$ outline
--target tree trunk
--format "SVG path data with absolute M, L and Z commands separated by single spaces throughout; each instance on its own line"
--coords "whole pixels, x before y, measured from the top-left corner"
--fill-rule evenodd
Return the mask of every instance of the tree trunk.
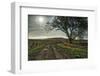
M 72 42 L 72 38 L 69 38 L 68 41 L 71 45 Z

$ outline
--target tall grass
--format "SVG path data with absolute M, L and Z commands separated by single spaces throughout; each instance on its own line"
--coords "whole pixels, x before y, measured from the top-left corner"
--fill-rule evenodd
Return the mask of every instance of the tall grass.
M 57 47 L 59 50 L 60 51 L 62 51 L 69 55 L 70 58 L 87 58 L 88 56 L 88 54 L 87 49 L 79 48 L 74 48 L 76 47 L 72 48 L 74 47 L 68 47 L 61 44 L 58 44 Z

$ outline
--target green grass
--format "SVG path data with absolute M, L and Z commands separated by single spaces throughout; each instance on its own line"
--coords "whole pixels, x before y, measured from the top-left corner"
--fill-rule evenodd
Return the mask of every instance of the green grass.
M 59 51 L 62 51 L 69 55 L 70 58 L 87 58 L 87 52 L 88 54 L 87 49 L 79 48 L 68 47 L 61 44 L 59 44 L 58 46 L 57 44 L 57 49 L 58 47 Z
M 42 46 L 38 46 L 34 48 L 30 49 L 28 49 L 28 59 L 30 60 L 34 60 L 34 58 L 37 54 L 38 56 L 38 54 L 41 50 L 42 49 L 44 48 L 44 45 L 40 45 Z

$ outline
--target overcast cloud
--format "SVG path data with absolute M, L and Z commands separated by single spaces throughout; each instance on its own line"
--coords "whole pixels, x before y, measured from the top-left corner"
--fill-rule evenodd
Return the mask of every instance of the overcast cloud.
M 40 38 L 45 37 L 66 37 L 65 33 L 63 33 L 63 32 L 59 30 L 55 30 L 55 29 L 51 31 L 49 31 L 49 32 L 44 29 L 47 22 L 51 20 L 52 20 L 53 16 L 40 16 L 32 15 L 28 15 L 28 35 L 29 37 L 27 38 L 36 38 L 40 37 L 38 38 L 42 37 Z

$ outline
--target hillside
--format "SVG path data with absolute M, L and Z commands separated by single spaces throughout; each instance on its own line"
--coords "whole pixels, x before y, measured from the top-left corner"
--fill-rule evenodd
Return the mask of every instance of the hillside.
M 31 60 L 43 60 L 47 59 L 45 60 L 52 59 L 65 59 L 80 58 L 87 58 L 87 40 L 75 40 L 74 39 L 73 44 L 69 44 L 68 41 L 68 39 L 62 38 L 49 38 L 47 39 L 28 39 L 28 59 Z

